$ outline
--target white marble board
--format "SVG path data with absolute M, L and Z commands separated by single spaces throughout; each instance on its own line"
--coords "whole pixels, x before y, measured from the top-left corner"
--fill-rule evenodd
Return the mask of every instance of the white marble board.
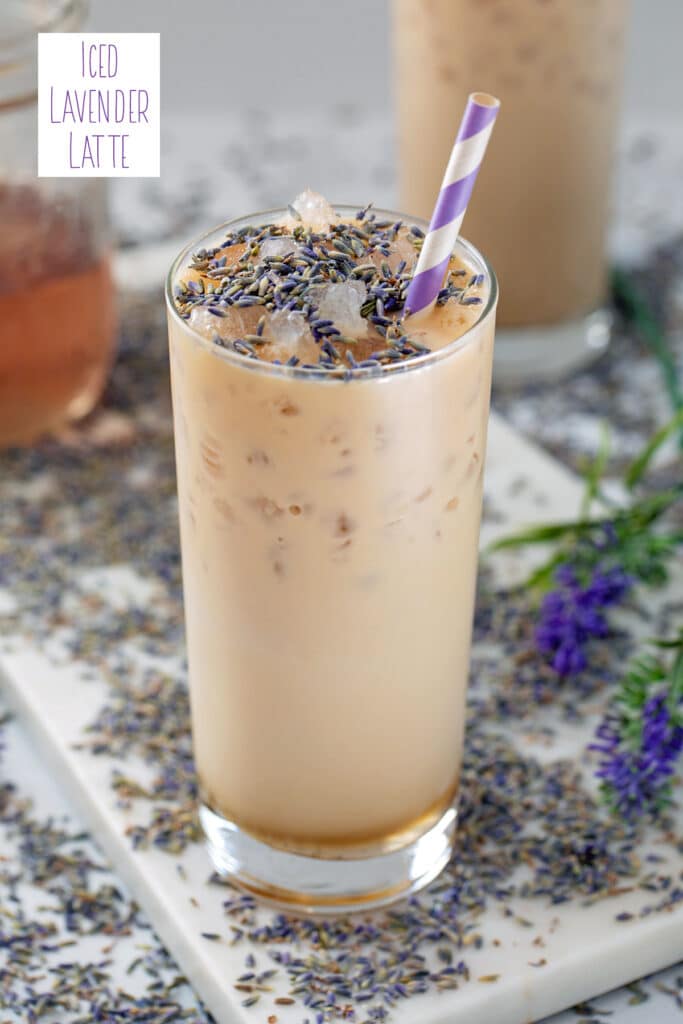
M 34 744 L 153 923 L 158 932 L 220 1024 L 263 1021 L 276 1010 L 279 1024 L 301 1024 L 302 1006 L 270 1006 L 269 1001 L 287 992 L 284 988 L 261 1000 L 257 1008 L 244 1008 L 232 985 L 244 968 L 244 947 L 203 940 L 201 931 L 229 935 L 220 889 L 206 886 L 210 868 L 204 849 L 196 844 L 177 859 L 157 850 L 135 851 L 125 833 L 136 822 L 135 809 L 122 810 L 110 785 L 112 761 L 75 748 L 106 697 L 105 682 L 84 681 L 81 666 L 60 655 L 57 637 L 54 650 L 40 652 L 9 636 L 0 646 L 0 667 L 6 694 L 32 736 Z M 669 913 L 655 913 L 625 925 L 615 924 L 615 913 L 639 912 L 644 894 L 635 890 L 587 906 L 572 902 L 559 907 L 518 899 L 513 902 L 516 915 L 533 919 L 535 927 L 526 931 L 494 907 L 481 919 L 480 930 L 486 939 L 498 938 L 500 944 L 466 952 L 473 980 L 456 991 L 417 997 L 397 1006 L 392 1017 L 399 1024 L 525 1024 L 683 959 L 683 902 Z M 520 437 L 495 416 L 491 423 L 486 483 L 487 505 L 495 513 L 483 529 L 482 543 L 521 524 L 567 516 L 577 510 L 581 485 L 566 469 Z M 153 598 L 152 584 L 138 575 L 133 566 L 102 566 L 100 570 L 89 570 L 90 585 L 114 604 L 141 604 Z M 583 759 L 588 733 L 584 726 L 558 726 L 556 745 L 533 750 L 539 758 L 567 756 Z M 529 567 L 526 558 L 517 555 L 498 560 L 501 573 L 517 574 Z M 669 853 L 660 871 L 683 878 L 683 856 Z M 541 934 L 545 966 L 538 968 L 539 950 L 531 941 Z M 528 751 L 530 728 L 527 721 L 517 727 Z M 497 984 L 483 984 L 477 978 L 499 973 Z M 7 607 L 13 595 L 0 592 Z M 180 878 L 176 864 L 181 863 L 186 877 Z M 658 838 L 653 831 L 650 842 L 654 850 Z

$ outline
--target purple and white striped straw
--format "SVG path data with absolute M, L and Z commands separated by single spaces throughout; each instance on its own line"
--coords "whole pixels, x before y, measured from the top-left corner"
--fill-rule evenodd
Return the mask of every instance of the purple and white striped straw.
M 406 298 L 406 312 L 411 315 L 426 314 L 433 308 L 441 289 L 472 191 L 500 106 L 499 100 L 485 93 L 472 93 L 469 97 L 448 164 L 432 217 Z

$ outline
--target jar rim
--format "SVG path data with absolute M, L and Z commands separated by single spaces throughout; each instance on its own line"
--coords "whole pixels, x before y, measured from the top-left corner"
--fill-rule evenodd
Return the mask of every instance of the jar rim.
M 89 0 L 49 0 L 37 3 L 24 1 L 13 5 L 9 12 L 5 12 L 5 25 L 0 38 L 0 69 L 19 69 L 22 63 L 37 63 L 36 36 L 39 32 L 75 31 L 83 25 L 89 9 Z

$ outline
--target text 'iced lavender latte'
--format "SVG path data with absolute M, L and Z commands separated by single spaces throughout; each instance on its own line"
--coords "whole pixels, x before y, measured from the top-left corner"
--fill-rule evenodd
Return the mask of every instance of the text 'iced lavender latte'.
M 332 208 L 322 197 L 307 191 L 287 209 L 227 224 L 183 252 L 171 271 L 167 293 L 193 733 L 205 831 L 216 868 L 274 901 L 307 909 L 343 909 L 385 903 L 433 878 L 450 856 L 461 758 L 497 293 L 493 273 L 478 252 L 463 240 L 457 243 L 434 311 L 414 324 L 403 316 L 405 296 L 424 237 L 424 225 L 371 209 Z

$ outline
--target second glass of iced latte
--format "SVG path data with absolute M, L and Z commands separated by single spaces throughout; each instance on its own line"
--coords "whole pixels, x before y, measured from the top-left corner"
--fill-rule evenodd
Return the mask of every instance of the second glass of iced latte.
M 425 224 L 388 212 L 335 207 L 310 199 L 302 205 L 227 224 L 182 252 L 171 271 L 167 292 L 193 734 L 202 805 L 201 818 L 215 866 L 244 887 L 281 905 L 308 911 L 344 910 L 385 904 L 428 883 L 449 860 L 455 827 L 475 582 L 497 290 L 489 265 L 467 242 L 457 242 L 442 303 L 420 326 L 394 328 L 393 300 L 409 277 Z M 236 260 L 244 271 L 236 280 L 228 275 Z
M 502 98 L 506 113 L 498 127 L 467 212 L 467 233 L 493 262 L 502 287 L 495 375 L 497 384 L 515 384 L 556 379 L 591 361 L 603 351 L 609 340 L 607 225 L 629 0 L 393 0 L 394 62 L 399 144 L 399 191 L 401 205 L 423 216 L 429 216 L 452 142 L 452 132 L 473 79 Z

